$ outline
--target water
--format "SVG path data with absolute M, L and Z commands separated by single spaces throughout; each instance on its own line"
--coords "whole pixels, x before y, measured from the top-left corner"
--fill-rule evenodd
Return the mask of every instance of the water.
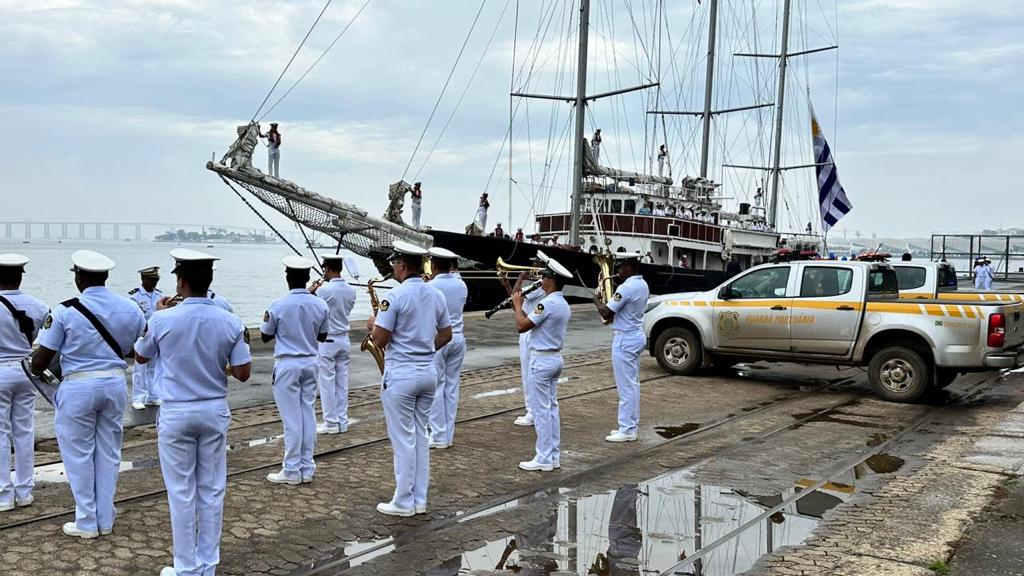
M 291 253 L 289 247 L 281 245 L 203 244 L 181 244 L 158 242 L 75 240 L 33 240 L 27 245 L 18 240 L 0 240 L 0 253 L 15 252 L 31 258 L 22 285 L 23 290 L 41 299 L 52 307 L 63 301 L 78 295 L 70 268 L 70 254 L 77 250 L 86 249 L 101 252 L 115 261 L 118 266 L 111 272 L 107 287 L 120 294 L 127 295 L 128 291 L 140 285 L 138 269 L 155 265 L 161 266 L 161 278 L 158 288 L 168 295 L 175 293 L 175 278 L 170 272 L 174 266 L 169 251 L 179 247 L 192 248 L 220 257 L 211 289 L 226 298 L 247 326 L 258 326 L 269 303 L 287 291 L 281 259 Z M 353 319 L 364 319 L 370 315 L 369 298 L 365 288 L 356 287 L 357 301 L 352 315 Z M 370 260 L 356 256 L 362 282 L 379 275 Z M 345 277 L 352 281 L 346 272 Z

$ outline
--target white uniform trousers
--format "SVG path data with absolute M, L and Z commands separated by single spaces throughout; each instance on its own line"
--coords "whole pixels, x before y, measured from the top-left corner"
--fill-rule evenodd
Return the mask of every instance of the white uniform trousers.
M 483 207 L 479 207 L 476 218 L 481 230 L 481 233 L 486 233 L 487 208 Z
M 127 385 L 124 376 L 108 376 L 62 382 L 56 393 L 55 431 L 69 483 L 76 505 L 76 526 L 83 531 L 111 530 L 114 524 L 115 512 L 113 503 L 120 465 L 122 441 L 122 419 L 127 403 Z
M 639 376 L 640 358 L 646 344 L 646 338 L 643 331 L 638 330 L 630 331 L 615 331 L 611 351 L 613 371 L 619 398 L 618 407 L 618 430 L 625 434 L 636 434 L 639 420 L 640 402 Z
M 159 412 L 157 428 L 160 463 L 168 497 L 172 529 L 174 566 L 177 576 L 213 576 L 220 559 L 220 549 L 223 509 L 226 485 L 226 462 L 227 432 L 230 421 L 230 413 L 226 398 L 190 402 L 169 402 L 162 405 Z
M 975 289 L 980 290 L 985 290 L 985 277 L 978 274 L 975 278 L 974 285 Z
M 530 384 L 533 395 L 534 415 L 534 425 L 537 437 L 535 448 L 535 461 L 544 464 L 552 464 L 560 461 L 560 416 L 557 395 L 557 383 L 563 367 L 563 360 L 560 354 L 552 355 L 533 353 L 530 358 Z
M 984 279 L 984 290 L 987 291 L 991 291 L 992 287 L 992 284 L 993 280 L 991 276 L 986 276 Z
M 408 362 L 396 366 L 386 365 L 382 381 L 381 397 L 390 441 L 392 445 L 396 486 L 392 504 L 408 510 L 418 506 L 426 506 L 429 480 L 429 443 L 426 430 L 429 413 L 437 383 L 437 374 L 431 359 L 423 362 Z
M 461 333 L 453 333 L 452 340 L 434 354 L 434 366 L 437 373 L 437 385 L 430 411 L 429 423 L 433 442 L 451 444 L 453 440 L 459 396 L 460 380 L 460 373 L 466 350 L 465 336 Z
M 600 152 L 601 142 L 593 142 L 592 147 L 594 155 L 595 162 L 599 164 L 600 162 Z
M 526 332 L 519 335 L 519 353 L 521 368 L 521 374 L 524 397 L 524 403 L 527 416 L 532 416 L 533 412 L 533 402 L 529 382 L 529 371 L 530 351 L 529 347 L 530 339 L 530 332 Z
M 330 425 L 339 425 L 342 431 L 347 430 L 348 426 L 348 374 L 350 358 L 350 339 L 348 333 L 329 335 L 327 341 L 319 344 L 318 349 L 318 370 L 317 374 L 324 422 Z
M 665 160 L 663 158 L 659 158 L 657 162 L 658 162 L 658 177 L 662 177 L 663 173 Z
M 279 177 L 279 170 L 280 148 L 269 147 L 268 150 L 268 174 L 275 177 Z
M 16 499 L 25 500 L 31 496 L 34 483 L 33 478 L 34 456 L 34 411 L 36 395 L 34 387 L 26 377 L 17 359 L 12 361 L 0 361 L 0 461 L 0 504 L 8 504 Z M 10 457 L 12 442 L 14 450 L 14 461 L 15 479 L 12 485 L 10 470 Z
M 275 359 L 273 386 L 273 395 L 283 422 L 285 451 L 282 470 L 289 479 L 311 478 L 315 470 L 313 458 L 316 438 L 316 428 L 315 403 L 317 383 L 315 371 L 316 359 L 311 357 L 282 357 Z
M 146 404 L 152 404 L 156 398 L 156 395 L 152 389 L 152 384 L 154 380 L 155 366 L 152 361 L 145 364 L 135 363 L 132 373 L 132 403 L 139 402 Z
M 420 227 L 422 203 L 415 200 L 411 201 L 412 225 L 415 229 Z

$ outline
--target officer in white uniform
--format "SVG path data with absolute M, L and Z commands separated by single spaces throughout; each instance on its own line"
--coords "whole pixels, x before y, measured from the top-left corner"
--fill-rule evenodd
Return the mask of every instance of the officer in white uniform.
M 428 251 L 403 241 L 395 241 L 390 258 L 395 278 L 400 283 L 381 302 L 378 314 L 370 317 L 367 324 L 374 344 L 386 352 L 381 396 L 394 457 L 396 487 L 392 501 L 378 504 L 377 510 L 384 514 L 406 517 L 427 512 L 427 495 L 429 480 L 429 450 L 426 426 L 437 382 L 434 354 L 452 340 L 451 322 L 443 294 L 421 280 L 422 260 Z
M 157 303 L 165 296 L 157 287 L 160 278 L 158 265 L 138 270 L 141 277 L 141 285 L 129 291 L 129 297 L 139 305 L 148 321 L 156 309 Z M 132 408 L 138 410 L 144 410 L 146 405 L 155 405 L 159 403 L 153 389 L 152 383 L 154 376 L 155 365 L 151 364 L 147 365 L 136 362 L 133 367 L 132 378 Z
M 549 471 L 560 468 L 560 417 L 557 399 L 557 381 L 561 373 L 563 364 L 561 352 L 564 342 L 571 311 L 561 292 L 565 281 L 572 278 L 572 274 L 553 258 L 549 258 L 546 268 L 541 272 L 544 297 L 532 311 L 523 309 L 524 298 L 521 292 L 514 292 L 513 297 L 514 318 L 517 330 L 521 333 L 532 330 L 530 339 L 529 384 L 534 400 L 534 425 L 537 436 L 535 455 L 531 460 L 518 463 L 521 469 L 532 471 Z
M 224 367 L 228 366 L 232 376 L 244 383 L 252 372 L 247 330 L 238 317 L 219 308 L 206 295 L 212 276 L 215 257 L 194 250 L 176 249 L 170 252 L 176 262 L 177 292 L 184 300 L 169 308 L 171 298 L 165 298 L 158 304 L 159 310 L 150 317 L 145 336 L 135 344 L 136 361 L 145 365 L 159 359 L 155 374 L 163 397 L 157 427 L 160 464 L 167 491 L 172 527 L 174 567 L 164 567 L 160 576 L 213 576 L 218 565 L 226 478 L 227 431 L 230 421 L 227 380 Z
M 468 295 L 467 287 L 457 270 L 459 256 L 449 250 L 433 246 L 429 251 L 433 267 L 434 275 L 428 284 L 437 289 L 444 295 L 451 326 L 452 340 L 434 355 L 434 363 L 438 378 L 437 386 L 430 412 L 431 448 L 443 449 L 452 446 L 459 397 L 460 373 L 465 356 L 466 344 L 463 332 L 463 311 Z
M 210 290 L 206 296 L 217 306 L 233 314 L 233 308 L 229 302 L 222 296 L 211 290 Z
M 46 319 L 32 363 L 33 373 L 41 374 L 59 352 L 63 380 L 56 394 L 55 431 L 66 472 L 76 504 L 76 520 L 63 525 L 63 532 L 71 537 L 92 538 L 112 532 L 115 516 L 113 502 L 119 470 L 122 440 L 122 417 L 128 401 L 125 354 L 130 352 L 136 339 L 143 334 L 146 320 L 138 305 L 129 299 L 109 291 L 105 286 L 109 272 L 116 264 L 104 255 L 92 251 L 80 250 L 71 255 L 76 285 L 82 296 L 64 302 Z
M 639 253 L 616 253 L 616 279 L 619 283 L 610 303 L 603 303 L 600 289 L 595 293 L 594 302 L 600 315 L 611 324 L 614 333 L 611 353 L 613 370 L 619 397 L 618 408 L 618 428 L 605 438 L 610 442 L 630 442 L 636 440 L 639 420 L 640 396 L 639 379 L 640 357 L 646 345 L 646 339 L 643 329 L 643 317 L 649 295 L 649 288 L 640 272 Z
M 344 255 L 322 254 L 325 282 L 313 287 L 314 294 L 326 303 L 329 308 L 327 338 L 318 346 L 318 370 L 317 374 L 324 422 L 316 427 L 318 433 L 334 434 L 346 432 L 348 428 L 348 374 L 350 358 L 349 318 L 356 300 L 356 291 L 341 277 L 344 266 Z
M 520 426 L 533 426 L 534 424 L 532 392 L 530 390 L 528 377 L 530 352 L 529 346 L 530 330 L 519 334 L 519 353 L 521 369 L 521 377 L 526 413 L 514 419 L 514 424 Z M 545 295 L 542 289 L 536 289 L 524 296 L 524 309 L 532 310 Z M 501 278 L 510 297 L 515 292 L 523 289 L 523 284 L 527 277 L 525 273 L 520 275 L 514 286 L 509 286 L 506 280 Z M 547 255 L 538 249 L 535 258 L 535 263 L 545 266 L 549 259 Z
M 267 342 L 276 339 L 274 350 L 273 395 L 283 422 L 285 450 L 282 471 L 268 475 L 267 480 L 274 483 L 293 485 L 311 482 L 315 471 L 313 456 L 316 438 L 315 400 L 317 391 L 316 371 L 318 343 L 326 341 L 329 328 L 329 309 L 327 303 L 309 292 L 307 286 L 314 260 L 294 255 L 283 258 L 290 293 L 273 301 L 266 312 L 260 329 L 262 341 Z
M 29 262 L 29 258 L 19 254 L 0 254 L 0 463 L 0 513 L 33 503 L 34 431 L 34 413 L 36 392 L 21 368 L 20 361 L 30 354 L 32 345 L 49 311 L 44 303 L 20 290 L 25 265 Z M 10 458 L 12 441 L 14 450 L 15 482 L 11 483 Z

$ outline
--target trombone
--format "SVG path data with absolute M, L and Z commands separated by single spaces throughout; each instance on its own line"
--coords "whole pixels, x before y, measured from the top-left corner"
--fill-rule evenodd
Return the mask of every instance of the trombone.
M 496 272 L 499 278 L 506 278 L 510 272 L 527 272 L 529 277 L 535 277 L 539 276 L 542 267 L 518 265 L 509 264 L 499 257 L 496 263 Z M 512 298 L 510 296 L 485 313 L 485 318 L 489 319 L 497 312 L 504 309 L 510 308 L 512 304 Z M 540 280 L 537 280 L 528 286 L 522 288 L 522 293 L 524 296 L 540 288 L 541 284 Z

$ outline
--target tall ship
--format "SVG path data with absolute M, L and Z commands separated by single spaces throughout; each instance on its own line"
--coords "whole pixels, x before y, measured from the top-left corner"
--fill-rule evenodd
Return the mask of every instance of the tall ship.
M 693 7 L 690 38 L 682 39 L 662 61 L 662 39 L 671 39 L 665 3 L 658 3 L 647 30 L 633 31 L 647 56 L 640 84 L 594 93 L 587 75 L 599 53 L 591 51 L 592 37 L 602 29 L 592 18 L 590 0 L 579 0 L 561 13 L 571 18 L 558 45 L 568 64 L 548 76 L 530 73 L 547 57 L 536 41 L 517 62 L 514 49 L 507 138 L 510 209 L 513 202 L 513 139 L 518 122 L 529 122 L 528 113 L 517 112 L 539 102 L 548 105 L 567 129 L 549 131 L 542 181 L 530 200 L 533 229 L 520 235 L 488 231 L 481 215 L 461 231 L 412 226 L 402 215 L 413 187 L 403 178 L 388 187 L 388 208 L 378 217 L 354 204 L 310 190 L 292 181 L 268 175 L 253 166 L 252 158 L 261 131 L 256 120 L 238 127 L 238 137 L 223 158 L 206 163 L 256 213 L 258 204 L 267 205 L 308 231 L 329 237 L 339 246 L 372 260 L 382 274 L 391 271 L 386 259 L 394 239 L 447 248 L 459 254 L 469 289 L 468 309 L 488 309 L 506 296 L 503 288 L 494 281 L 498 257 L 511 264 L 530 265 L 539 249 L 563 263 L 576 275 L 566 288 L 567 296 L 585 298 L 592 294 L 601 272 L 600 260 L 616 252 L 638 252 L 645 256 L 640 269 L 654 294 L 710 289 L 725 280 L 729 261 L 744 269 L 767 260 L 781 247 L 818 249 L 821 239 L 811 222 L 817 221 L 816 200 L 803 215 L 786 201 L 782 174 L 820 166 L 815 160 L 785 167 L 784 139 L 803 149 L 794 157 L 811 157 L 810 139 L 794 137 L 783 121 L 793 115 L 786 106 L 788 61 L 836 46 L 790 51 L 792 0 L 781 0 L 781 30 L 777 30 L 778 43 L 767 53 L 728 54 L 746 61 L 752 87 L 750 102 L 734 106 L 736 81 L 730 81 L 725 96 L 716 94 L 716 81 L 725 68 L 718 53 L 722 40 L 718 0 Z M 645 126 L 639 161 L 634 153 L 632 170 L 609 166 L 622 158 L 589 134 L 595 122 L 590 105 L 607 101 L 616 114 L 601 119 L 619 126 L 640 119 Z M 739 117 L 750 142 L 737 150 L 720 118 Z M 697 71 L 703 67 L 702 98 L 686 99 L 683 94 Z M 673 177 L 672 162 L 695 165 L 695 174 Z M 790 205 L 789 233 L 780 233 L 780 213 Z M 556 194 L 566 199 L 564 210 L 548 210 L 549 199 Z M 544 82 L 557 89 L 574 83 L 572 93 L 544 93 Z M 692 57 L 684 67 L 676 56 L 684 44 Z M 554 20 L 558 2 L 544 4 Z M 608 44 L 612 27 L 599 36 Z M 717 167 L 720 183 L 712 178 L 712 167 Z M 813 178 L 806 179 L 805 188 L 813 190 Z M 697 110 L 674 109 L 690 104 Z M 552 181 L 568 183 L 559 190 Z M 572 162 L 562 160 L 570 149 Z M 632 136 L 618 134 L 623 143 Z M 244 192 L 260 202 L 255 206 Z

